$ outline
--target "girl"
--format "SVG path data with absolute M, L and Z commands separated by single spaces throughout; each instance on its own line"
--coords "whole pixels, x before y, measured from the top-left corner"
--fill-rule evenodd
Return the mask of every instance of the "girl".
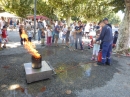
M 41 46 L 45 46 L 44 42 L 45 40 L 45 30 L 46 29 L 42 28 L 41 39 Z
M 69 47 L 70 51 L 76 50 L 73 48 L 73 46 L 75 42 L 74 41 L 76 38 L 76 33 L 73 29 L 70 33 L 70 46 Z
M 98 53 L 100 49 L 100 41 L 98 41 L 93 44 L 94 45 L 93 50 L 93 54 L 91 60 L 93 60 L 97 61 L 98 55 Z M 98 33 L 96 36 L 96 39 L 94 39 L 94 42 L 97 38 L 98 40 L 99 35 Z
M 27 26 L 27 30 L 28 40 L 31 42 L 33 35 L 31 31 L 31 26 Z
M 51 45 L 51 41 L 52 33 L 51 26 L 49 24 L 47 27 L 47 45 L 50 46 Z

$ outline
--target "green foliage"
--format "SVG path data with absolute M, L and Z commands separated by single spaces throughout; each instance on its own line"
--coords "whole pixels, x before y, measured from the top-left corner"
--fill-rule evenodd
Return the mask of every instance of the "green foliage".
M 0 2 L 4 10 L 15 14 L 18 16 L 22 17 L 26 17 L 27 13 L 28 15 L 32 9 L 32 7 L 31 7 L 33 3 L 33 0 L 0 0 Z
M 109 6 L 113 7 L 113 11 L 116 12 L 118 12 L 120 10 L 124 11 L 125 7 L 125 0 L 111 0 L 110 4 L 109 2 L 108 5 Z
M 52 19 L 56 20 L 57 18 L 55 14 L 54 13 L 54 8 L 47 4 L 48 3 L 42 0 L 37 0 L 37 14 L 46 16 Z
M 118 15 L 117 15 L 114 13 L 110 13 L 107 17 L 109 20 L 110 24 L 117 25 L 115 24 L 120 24 L 121 20 Z

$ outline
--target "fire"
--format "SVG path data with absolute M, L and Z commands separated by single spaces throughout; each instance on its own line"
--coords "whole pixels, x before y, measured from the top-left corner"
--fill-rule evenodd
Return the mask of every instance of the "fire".
M 40 58 L 41 57 L 37 50 L 35 49 L 35 45 L 32 43 L 28 41 L 28 37 L 24 30 L 22 30 L 22 32 L 21 37 L 25 39 L 26 40 L 24 44 L 24 48 L 33 56 L 36 58 Z

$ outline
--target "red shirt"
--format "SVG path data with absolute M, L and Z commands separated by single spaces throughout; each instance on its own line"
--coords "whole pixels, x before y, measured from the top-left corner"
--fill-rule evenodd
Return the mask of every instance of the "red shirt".
M 2 30 L 2 38 L 7 38 L 7 34 L 6 30 Z

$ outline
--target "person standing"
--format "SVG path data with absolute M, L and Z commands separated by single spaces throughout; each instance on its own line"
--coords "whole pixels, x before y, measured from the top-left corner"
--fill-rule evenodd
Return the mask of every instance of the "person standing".
M 51 44 L 52 32 L 51 26 L 49 25 L 47 25 L 47 45 L 50 46 Z
M 99 65 L 111 65 L 111 58 L 110 60 L 112 50 L 113 36 L 111 27 L 110 27 L 107 25 L 106 25 L 104 21 L 101 21 L 99 24 L 103 27 L 100 35 L 98 39 L 95 40 L 97 41 L 101 40 L 102 42 L 102 61 L 97 63 Z
M 67 29 L 66 24 L 64 24 L 62 30 L 63 31 L 62 38 L 62 44 L 64 45 L 66 37 Z
M 50 25 L 52 30 L 52 43 L 54 43 L 54 38 L 55 34 L 54 29 L 55 31 L 55 25 L 51 19 Z
M 44 29 L 43 17 L 42 19 L 41 17 L 40 20 L 38 23 L 38 30 L 39 28 L 38 33 L 38 40 L 40 43 L 41 37 L 42 29 Z
M 75 49 L 77 49 L 77 44 L 79 39 L 80 49 L 83 50 L 82 39 L 82 30 L 83 26 L 81 24 L 83 23 L 80 21 L 78 21 L 78 26 L 75 27 L 76 38 L 75 43 Z
M 13 21 L 11 17 L 10 19 L 10 24 L 9 22 L 10 26 L 10 28 L 13 32 Z
M 3 48 L 6 48 L 6 43 L 8 42 L 7 35 L 7 27 L 5 26 L 3 26 L 2 33 L 2 38 L 4 42 Z
M 61 26 L 60 28 L 61 24 L 61 23 L 62 22 L 58 21 L 58 24 L 55 28 L 55 46 L 58 46 L 57 41 L 58 43 L 59 36 L 60 30 L 61 32 Z
M 106 25 L 107 25 L 111 28 L 112 28 L 111 24 L 109 24 L 108 18 L 104 18 L 103 20 Z

